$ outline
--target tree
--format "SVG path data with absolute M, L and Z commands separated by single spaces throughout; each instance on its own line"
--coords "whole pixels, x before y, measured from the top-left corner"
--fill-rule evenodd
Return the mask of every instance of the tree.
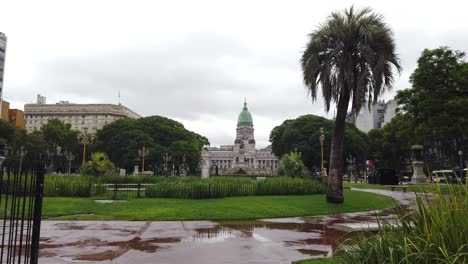
M 374 162 L 374 166 L 380 168 L 389 168 L 401 171 L 405 170 L 411 155 L 410 146 L 416 143 L 413 131 L 411 127 L 411 120 L 409 116 L 401 114 L 397 114 L 391 121 L 382 128 L 374 129 L 368 132 L 370 157 Z
M 60 120 L 56 118 L 48 120 L 47 124 L 46 124 L 41 127 L 41 131 L 44 139 L 48 146 L 49 155 L 50 159 L 50 164 L 49 168 L 54 169 L 65 171 L 65 169 L 67 166 L 67 162 L 63 154 L 69 152 L 78 154 L 76 155 L 77 161 L 81 155 L 80 147 L 77 141 L 77 136 L 80 132 L 71 129 L 71 125 Z
M 316 100 L 319 86 L 321 86 L 327 112 L 329 111 L 331 103 L 336 103 L 336 117 L 331 148 L 330 169 L 327 192 L 327 202 L 343 203 L 344 199 L 342 186 L 343 162 L 343 143 L 345 127 L 345 120 L 350 99 L 352 102 L 352 110 L 358 113 L 367 98 L 370 104 L 377 101 L 379 95 L 386 89 L 390 89 L 393 82 L 393 74 L 392 65 L 399 71 L 400 67 L 398 58 L 395 52 L 395 47 L 392 30 L 384 23 L 382 16 L 374 13 L 368 8 L 357 11 L 352 7 L 343 13 L 333 12 L 324 24 L 310 34 L 310 40 L 302 57 L 301 61 L 304 81 L 313 99 Z
M 97 133 L 97 141 L 94 150 L 108 153 L 109 157 L 119 167 L 131 170 L 135 164 L 139 164 L 140 157 L 138 155 L 138 151 L 144 146 L 149 151 L 149 155 L 145 158 L 145 162 L 150 170 L 157 171 L 161 171 L 163 160 L 162 158 L 164 154 L 168 153 L 172 156 L 171 163 L 174 162 L 175 166 L 180 166 L 185 154 L 187 165 L 191 173 L 195 172 L 201 159 L 201 149 L 203 145 L 208 145 L 209 143 L 205 137 L 185 129 L 181 123 L 161 116 L 151 116 L 138 119 L 122 119 L 107 125 Z
M 309 173 L 309 172 L 302 162 L 301 155 L 300 153 L 292 152 L 290 154 L 286 154 L 282 157 L 280 162 L 280 166 L 278 169 L 278 175 L 294 178 L 302 178 L 306 177 Z
M 330 145 L 332 133 L 334 126 L 334 121 L 322 117 L 311 115 L 306 115 L 293 119 L 284 121 L 282 124 L 273 128 L 270 134 L 270 140 L 272 148 L 272 152 L 279 157 L 294 151 L 301 152 L 301 158 L 305 166 L 312 172 L 316 172 L 320 171 L 320 164 L 321 160 L 320 153 L 320 144 L 319 140 L 320 132 L 320 128 L 324 128 L 325 139 L 324 146 L 324 159 L 327 160 L 330 156 Z M 345 157 L 351 155 L 356 158 L 356 164 L 363 166 L 364 162 L 367 158 L 368 140 L 367 135 L 358 129 L 352 124 L 347 123 L 345 132 L 343 152 Z
M 468 63 L 463 60 L 465 53 L 458 51 L 454 51 L 446 47 L 442 47 L 433 50 L 425 49 L 418 60 L 418 66 L 409 79 L 413 87 L 398 92 L 396 97 L 400 113 L 408 116 L 411 120 L 411 128 L 419 142 L 413 144 L 422 144 L 429 153 L 435 155 L 440 162 L 439 167 L 448 167 L 458 163 L 457 151 L 462 149 L 465 154 L 468 150 L 468 129 L 468 121 L 466 117 L 468 110 Z

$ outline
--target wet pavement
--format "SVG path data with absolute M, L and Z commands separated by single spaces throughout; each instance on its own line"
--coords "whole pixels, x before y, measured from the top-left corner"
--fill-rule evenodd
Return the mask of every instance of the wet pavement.
M 334 227 L 344 223 L 362 223 L 375 222 L 377 213 L 386 218 L 392 219 L 396 211 L 391 209 L 375 212 L 349 213 L 325 216 L 233 221 L 167 221 L 145 222 L 111 221 L 43 221 L 41 231 L 40 256 L 39 263 L 55 264 L 62 263 L 129 263 L 133 264 L 144 263 L 201 263 L 205 264 L 216 263 L 285 263 L 308 258 L 332 256 L 340 244 L 350 237 L 359 236 L 359 232 L 343 232 Z M 414 199 L 414 194 L 381 190 L 364 190 L 392 196 L 405 206 L 409 206 Z

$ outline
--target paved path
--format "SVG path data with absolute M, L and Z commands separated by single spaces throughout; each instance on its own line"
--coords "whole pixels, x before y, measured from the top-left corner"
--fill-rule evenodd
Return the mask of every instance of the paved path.
M 137 264 L 141 263 L 176 264 L 189 263 L 193 264 L 250 263 L 285 263 L 306 258 L 331 256 L 340 242 L 353 235 L 337 229 L 333 226 L 342 223 L 361 223 L 375 220 L 375 212 L 362 212 L 312 217 L 297 217 L 293 218 L 219 222 L 205 221 L 168 221 L 146 222 L 112 221 L 44 221 L 42 225 L 40 263 L 54 264 L 63 263 L 108 263 Z M 366 190 L 361 190 L 392 196 L 405 206 L 414 200 L 414 194 L 381 190 Z M 393 210 L 385 210 L 381 213 L 389 218 L 393 217 Z

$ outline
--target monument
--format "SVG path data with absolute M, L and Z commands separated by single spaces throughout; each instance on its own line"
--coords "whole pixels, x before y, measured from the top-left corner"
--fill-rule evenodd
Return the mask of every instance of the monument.
M 410 147 L 413 152 L 413 156 L 414 160 L 412 163 L 413 167 L 413 175 L 411 179 L 411 183 L 414 184 L 422 184 L 427 183 L 427 179 L 424 173 L 423 166 L 424 168 L 424 162 L 420 160 L 422 160 L 422 155 L 421 153 L 423 149 L 423 146 L 419 145 L 414 145 Z

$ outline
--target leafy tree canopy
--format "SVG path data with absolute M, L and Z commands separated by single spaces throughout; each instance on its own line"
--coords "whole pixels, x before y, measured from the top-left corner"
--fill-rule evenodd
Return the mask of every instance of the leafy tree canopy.
M 272 144 L 272 150 L 274 154 L 280 157 L 286 154 L 296 150 L 301 153 L 302 160 L 308 169 L 312 171 L 320 171 L 320 143 L 319 139 L 320 135 L 320 128 L 324 128 L 325 141 L 324 142 L 324 161 L 329 160 L 330 152 L 331 138 L 334 126 L 334 121 L 321 117 L 313 115 L 306 115 L 290 120 L 286 120 L 280 126 L 276 126 L 270 133 L 270 141 Z M 351 155 L 356 158 L 356 164 L 364 164 L 367 154 L 368 142 L 367 135 L 351 124 L 346 124 L 344 144 L 344 153 L 345 157 Z
M 109 157 L 117 166 L 131 170 L 133 166 L 139 164 L 140 158 L 138 151 L 144 146 L 149 151 L 149 155 L 145 157 L 146 169 L 157 171 L 161 170 L 163 162 L 163 154 L 169 153 L 175 166 L 181 165 L 184 154 L 186 159 L 186 164 L 192 172 L 197 168 L 201 158 L 201 149 L 203 145 L 209 145 L 208 139 L 198 134 L 185 129 L 181 123 L 161 116 L 151 116 L 138 119 L 122 119 L 105 126 L 102 130 L 98 131 L 96 149 L 107 153 Z
M 41 131 L 44 139 L 48 146 L 51 151 L 55 152 L 57 147 L 61 147 L 63 151 L 64 150 L 69 151 L 77 151 L 78 147 L 77 139 L 76 138 L 79 132 L 71 129 L 71 124 L 66 123 L 56 118 L 48 120 L 47 124 L 46 124 L 41 127 Z
M 432 50 L 425 49 L 418 60 L 418 67 L 411 76 L 412 87 L 398 92 L 396 97 L 400 112 L 408 115 L 411 119 L 411 127 L 419 142 L 414 142 L 424 145 L 426 150 L 431 152 L 435 155 L 444 163 L 456 163 L 458 150 L 468 151 L 466 142 L 468 138 L 468 121 L 466 117 L 468 110 L 468 63 L 464 60 L 465 52 L 451 50 L 447 46 Z

